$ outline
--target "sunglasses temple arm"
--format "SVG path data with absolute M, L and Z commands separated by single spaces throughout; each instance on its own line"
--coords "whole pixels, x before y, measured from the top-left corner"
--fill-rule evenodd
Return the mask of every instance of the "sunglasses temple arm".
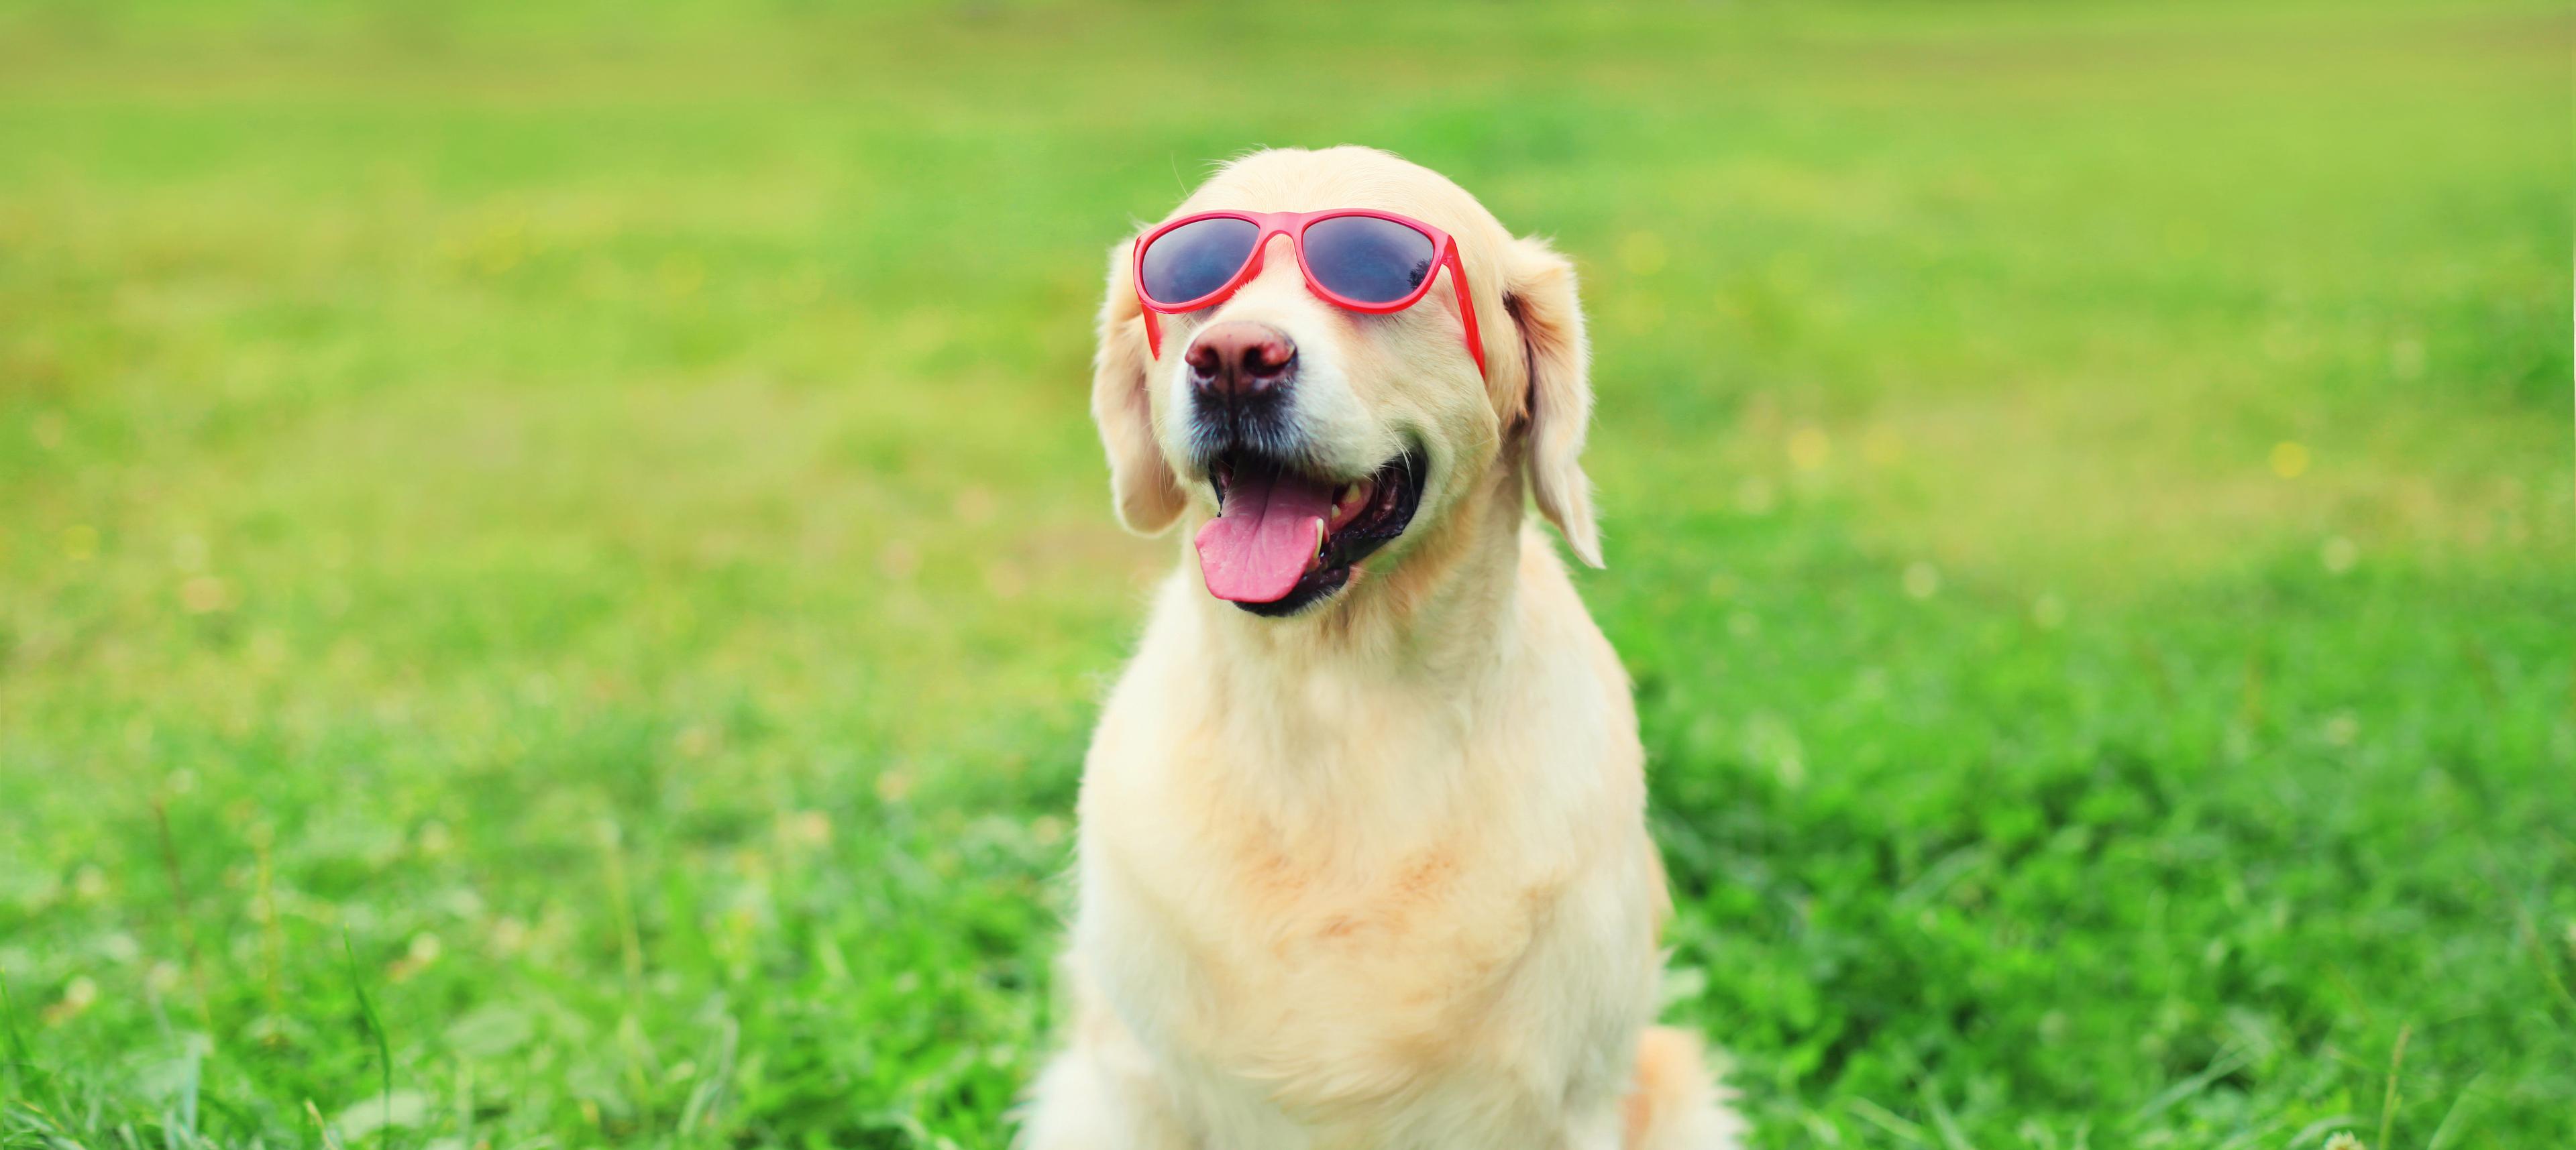
M 1453 244 L 1442 259 L 1449 272 L 1462 321 L 1464 337 L 1468 348 L 1481 376 L 1488 376 L 1484 349 L 1476 314 L 1461 261 Z
M 1149 307 L 1144 307 L 1141 292 L 1139 296 L 1140 311 L 1147 336 L 1149 349 L 1149 358 L 1159 360 L 1160 336 L 1156 313 Z

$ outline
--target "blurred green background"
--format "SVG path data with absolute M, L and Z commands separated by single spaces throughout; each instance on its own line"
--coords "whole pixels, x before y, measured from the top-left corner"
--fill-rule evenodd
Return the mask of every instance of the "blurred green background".
M 2576 508 L 2570 505 L 2571 14 L 2562 4 L 1158 5 L 0 3 L 0 1146 L 1001 1146 L 1004 1110 L 1047 1048 L 1073 789 L 1088 724 L 1177 545 L 1118 534 L 1086 409 L 1088 337 L 1108 245 L 1248 146 L 1374 143 L 1442 170 L 1580 263 L 1596 335 L 1607 568 L 1580 583 L 1636 679 L 1661 838 L 1679 898 L 1668 1012 L 1729 1048 L 1764 1146 L 2016 1148 L 2576 1145 Z

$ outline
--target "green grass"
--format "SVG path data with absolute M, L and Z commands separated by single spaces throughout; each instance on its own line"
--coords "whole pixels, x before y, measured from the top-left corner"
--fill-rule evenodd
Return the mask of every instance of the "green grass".
M 1440 168 L 1581 263 L 1598 340 L 1596 446 L 1610 566 L 1582 588 L 1636 677 L 1658 828 L 1678 894 L 1671 1013 L 1729 1047 L 1765 1146 L 2310 1148 L 2350 1130 L 2376 1150 L 2576 1145 L 2576 502 L 2570 499 L 2571 17 L 2559 6 L 1336 6 L 1263 14 L 1220 6 L 681 7 L 7 3 L 0 24 L 0 1146 L 997 1146 L 1008 1101 L 1046 1051 L 1072 795 L 1088 723 L 1175 545 L 1116 533 L 1086 409 L 1088 330 L 1107 244 L 1250 144 L 1378 143 Z

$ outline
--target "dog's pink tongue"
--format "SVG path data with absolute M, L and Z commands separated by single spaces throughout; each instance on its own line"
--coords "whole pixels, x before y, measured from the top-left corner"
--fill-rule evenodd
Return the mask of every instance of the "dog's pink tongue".
M 1294 476 L 1247 471 L 1237 473 L 1227 488 L 1221 516 L 1205 525 L 1194 539 L 1207 589 L 1217 598 L 1235 602 L 1272 603 L 1288 595 L 1317 553 L 1320 526 L 1330 512 L 1332 491 L 1326 485 Z

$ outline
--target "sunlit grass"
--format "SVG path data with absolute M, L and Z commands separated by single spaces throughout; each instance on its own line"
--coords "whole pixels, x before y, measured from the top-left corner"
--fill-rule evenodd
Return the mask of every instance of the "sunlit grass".
M 2541 7 L 1323 7 L 1278 13 L 1005 5 L 890 9 L 139 5 L 0 5 L 0 1145 L 986 1145 L 1045 1046 L 1073 785 L 1089 717 L 1176 545 L 1117 534 L 1085 408 L 1089 326 L 1106 246 L 1224 156 L 1254 144 L 1378 143 L 1443 169 L 1581 264 L 1598 346 L 1595 450 L 1610 567 L 1582 585 L 1635 676 L 1678 913 L 1672 1012 L 1730 1048 L 1767 1145 L 2316 1147 L 2338 1132 L 2406 1148 L 2576 1141 L 2576 510 L 2570 496 L 2568 17 Z

